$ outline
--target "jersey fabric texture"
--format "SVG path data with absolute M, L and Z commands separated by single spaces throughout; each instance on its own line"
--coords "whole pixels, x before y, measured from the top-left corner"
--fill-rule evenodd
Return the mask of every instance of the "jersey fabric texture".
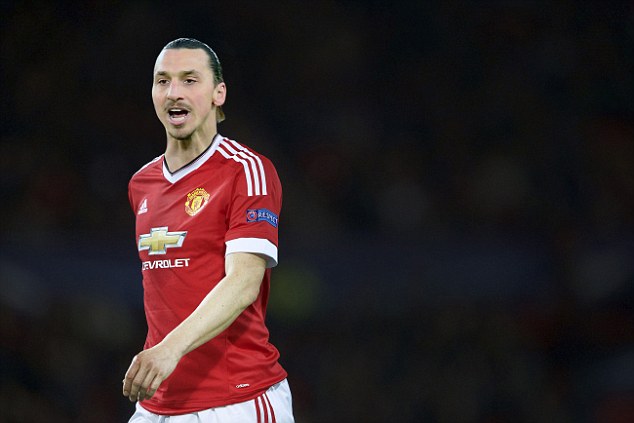
M 174 416 L 165 416 L 152 413 L 142 407 L 137 403 L 135 412 L 128 423 L 294 423 L 294 418 L 292 410 L 292 398 L 287 379 L 274 385 L 261 395 L 252 400 L 197 412 Z
M 269 297 L 271 268 L 277 264 L 278 222 L 282 199 L 281 184 L 273 164 L 260 154 L 218 134 L 208 148 L 197 158 L 176 172 L 170 172 L 162 154 L 132 176 L 128 189 L 130 204 L 136 215 L 136 238 L 143 276 L 144 304 L 148 328 L 145 349 L 156 345 L 181 322 L 191 314 L 204 298 L 225 275 L 225 255 L 238 252 L 256 253 L 268 261 L 258 298 L 222 333 L 182 358 L 172 374 L 164 381 L 151 399 L 142 401 L 141 405 L 151 412 L 164 415 L 178 415 L 255 399 L 270 387 L 286 378 L 287 374 L 278 362 L 279 352 L 269 341 L 269 332 L 265 325 L 266 306 Z

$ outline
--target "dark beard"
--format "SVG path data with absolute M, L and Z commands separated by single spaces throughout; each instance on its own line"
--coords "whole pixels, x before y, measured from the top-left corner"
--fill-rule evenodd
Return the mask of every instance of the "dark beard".
M 193 133 L 196 131 L 194 130 L 193 130 L 186 134 L 179 134 L 179 135 L 168 132 L 171 137 L 179 141 L 187 142 L 191 142 Z

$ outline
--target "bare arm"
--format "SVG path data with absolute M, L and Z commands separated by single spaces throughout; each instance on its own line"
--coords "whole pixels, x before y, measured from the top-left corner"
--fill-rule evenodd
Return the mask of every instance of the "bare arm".
M 161 384 L 172 372 L 182 357 L 224 331 L 257 298 L 267 262 L 257 255 L 249 253 L 234 253 L 227 256 L 225 262 L 225 276 L 203 300 L 195 310 L 157 345 L 138 354 L 134 357 L 124 379 L 123 394 L 132 401 L 150 399 Z

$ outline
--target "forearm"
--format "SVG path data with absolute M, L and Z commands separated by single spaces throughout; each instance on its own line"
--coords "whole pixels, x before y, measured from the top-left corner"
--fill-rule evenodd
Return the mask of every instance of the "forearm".
M 264 259 L 256 255 L 248 253 L 235 253 L 227 256 L 225 263 L 225 276 L 190 315 L 158 344 L 137 354 L 133 359 L 124 379 L 123 394 L 133 401 L 151 398 L 161 384 L 173 371 L 182 357 L 219 334 L 232 324 L 235 320 L 258 296 L 266 264 Z
M 236 289 L 231 278 L 225 277 L 219 283 L 203 300 L 193 313 L 171 332 L 165 338 L 161 343 L 181 357 L 218 335 L 228 327 L 244 310 L 248 305 L 238 300 L 240 293 Z
M 227 274 L 203 300 L 195 310 L 184 321 L 165 337 L 161 344 L 178 355 L 179 358 L 207 342 L 219 334 L 232 324 L 239 315 L 257 298 L 264 270 L 251 269 L 240 257 L 233 257 L 231 263 L 237 265 L 229 270 Z

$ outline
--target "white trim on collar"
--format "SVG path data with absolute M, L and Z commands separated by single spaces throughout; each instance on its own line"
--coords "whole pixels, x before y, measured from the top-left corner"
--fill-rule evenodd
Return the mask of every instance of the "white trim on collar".
M 168 170 L 164 157 L 163 159 L 163 164 L 162 168 L 165 179 L 171 183 L 175 183 L 189 174 L 196 170 L 206 162 L 215 152 L 220 142 L 223 138 L 220 134 L 216 134 L 211 144 L 207 149 L 207 150 L 191 162 L 176 171 L 172 173 Z

